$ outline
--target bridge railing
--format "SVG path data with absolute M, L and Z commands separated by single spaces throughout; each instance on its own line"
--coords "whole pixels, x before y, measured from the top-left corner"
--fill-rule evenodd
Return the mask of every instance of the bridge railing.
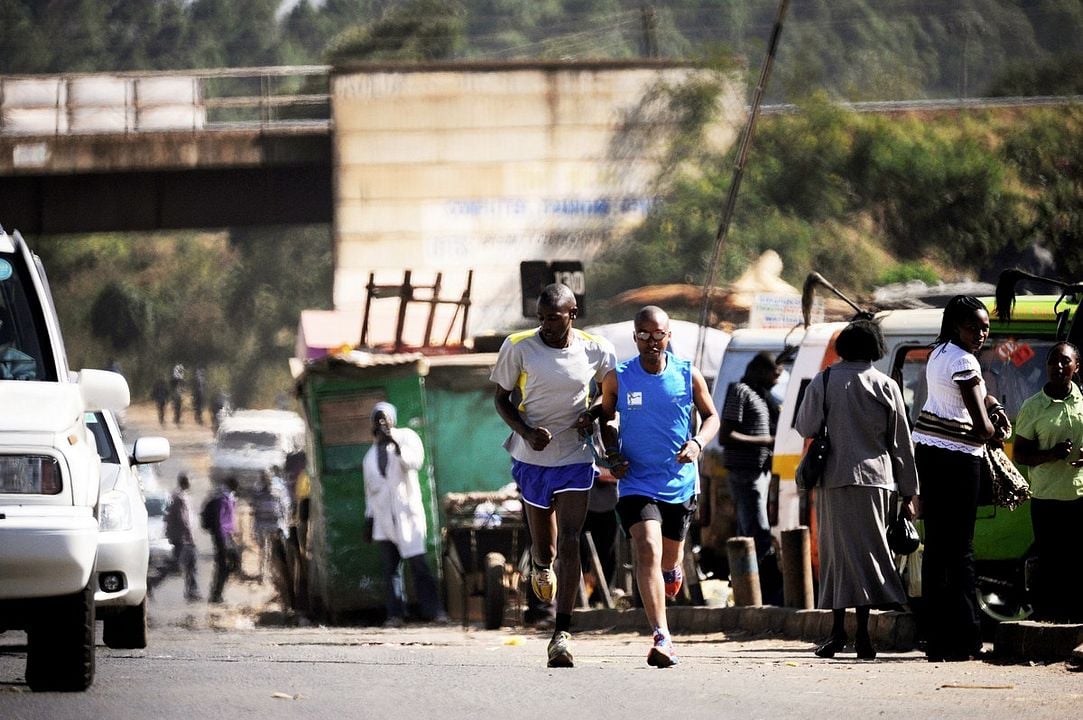
M 79 74 L 0 76 L 0 135 L 45 135 L 196 131 L 236 129 L 286 130 L 292 128 L 326 128 L 330 126 L 329 66 L 281 66 L 273 67 Z

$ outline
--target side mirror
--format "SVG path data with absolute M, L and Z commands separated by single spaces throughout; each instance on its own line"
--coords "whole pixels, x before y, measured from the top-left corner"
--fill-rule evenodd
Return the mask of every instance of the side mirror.
M 169 440 L 163 437 L 155 436 L 147 436 L 136 439 L 131 457 L 134 464 L 154 463 L 163 461 L 169 458 L 171 451 Z
M 123 410 L 130 404 L 130 391 L 126 379 L 120 374 L 103 370 L 85 369 L 78 372 L 78 382 L 83 398 L 86 411 L 110 410 L 116 412 Z

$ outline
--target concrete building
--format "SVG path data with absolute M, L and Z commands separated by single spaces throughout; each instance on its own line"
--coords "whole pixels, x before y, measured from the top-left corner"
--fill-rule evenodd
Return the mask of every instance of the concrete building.
M 335 139 L 334 176 L 336 214 L 334 303 L 337 310 L 361 314 L 371 273 L 377 284 L 401 284 L 405 270 L 411 270 L 413 284 L 432 284 L 438 271 L 443 273 L 441 296 L 459 298 L 469 271 L 473 271 L 468 337 L 524 324 L 519 269 L 520 261 L 590 261 L 609 241 L 642 220 L 654 199 L 650 186 L 670 119 L 661 102 L 652 103 L 659 85 L 681 83 L 697 70 L 671 63 L 641 62 L 456 64 L 437 66 L 364 66 L 335 72 L 331 88 Z M 744 90 L 734 81 L 720 99 L 722 121 L 713 140 L 726 146 L 734 141 L 745 114 Z M 368 342 L 375 345 L 393 340 L 399 304 L 389 299 L 372 303 Z M 406 343 L 418 344 L 429 308 L 417 305 L 406 320 Z M 453 305 L 440 307 L 434 327 L 440 335 L 452 324 Z M 568 276 L 567 281 L 590 293 L 583 276 Z

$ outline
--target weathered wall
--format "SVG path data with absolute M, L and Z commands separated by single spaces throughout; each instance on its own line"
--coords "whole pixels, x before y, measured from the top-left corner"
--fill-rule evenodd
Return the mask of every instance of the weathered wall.
M 408 69 L 379 67 L 337 72 L 332 84 L 335 137 L 336 248 L 335 304 L 338 309 L 361 309 L 370 272 L 377 272 L 376 283 L 401 283 L 403 270 L 413 270 L 415 283 L 431 283 L 437 270 L 444 272 L 444 296 L 459 297 L 468 269 L 475 270 L 469 335 L 521 325 L 520 260 L 590 260 L 608 238 L 641 221 L 652 200 L 648 190 L 656 147 L 612 148 L 615 134 L 641 103 L 645 93 L 659 82 L 677 83 L 693 70 L 671 64 L 580 64 L 465 66 Z M 369 342 L 392 340 L 397 300 L 374 302 Z M 720 128 L 721 142 L 731 143 L 745 103 L 735 90 L 723 99 L 731 121 Z M 409 321 L 407 341 L 418 342 L 423 307 Z M 433 333 L 442 338 L 452 310 L 447 309 Z

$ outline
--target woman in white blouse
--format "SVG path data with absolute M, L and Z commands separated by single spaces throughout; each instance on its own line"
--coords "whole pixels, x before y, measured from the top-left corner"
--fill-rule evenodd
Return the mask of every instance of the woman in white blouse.
M 956 295 L 945 307 L 941 329 L 930 353 L 926 371 L 928 395 L 912 434 L 921 487 L 921 514 L 924 524 L 924 549 L 922 573 L 927 658 L 933 662 L 968 660 L 980 656 L 982 645 L 980 621 L 977 609 L 973 538 L 985 442 L 995 437 L 1005 437 L 1012 431 L 1002 407 L 986 390 L 977 356 L 989 335 L 989 310 L 978 298 Z

